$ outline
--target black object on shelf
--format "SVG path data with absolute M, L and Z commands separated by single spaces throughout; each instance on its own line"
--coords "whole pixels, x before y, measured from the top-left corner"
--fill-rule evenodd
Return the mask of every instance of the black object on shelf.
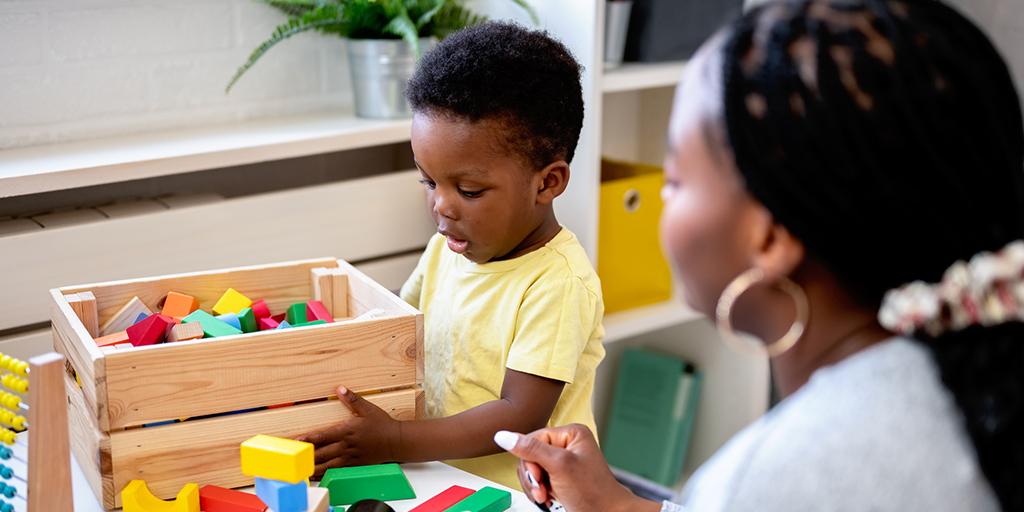
M 689 58 L 704 41 L 726 23 L 742 12 L 743 0 L 633 0 L 624 58 L 625 61 L 646 62 L 672 61 Z

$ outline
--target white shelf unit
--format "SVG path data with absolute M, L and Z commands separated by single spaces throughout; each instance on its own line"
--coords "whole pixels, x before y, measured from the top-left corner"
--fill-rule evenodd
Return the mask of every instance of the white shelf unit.
M 602 92 L 611 93 L 665 87 L 675 87 L 679 82 L 685 67 L 685 61 L 678 62 L 652 63 L 626 63 L 612 69 L 605 69 L 602 84 Z

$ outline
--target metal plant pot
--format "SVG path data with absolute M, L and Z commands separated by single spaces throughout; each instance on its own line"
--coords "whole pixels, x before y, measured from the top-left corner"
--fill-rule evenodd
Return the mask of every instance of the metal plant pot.
M 405 97 L 406 84 L 413 74 L 418 60 L 412 48 L 404 40 L 376 39 L 349 39 L 347 46 L 349 64 L 353 86 L 356 115 L 363 118 L 386 119 L 406 118 L 412 115 Z M 420 44 L 421 53 L 429 50 L 435 43 L 434 38 L 421 38 Z

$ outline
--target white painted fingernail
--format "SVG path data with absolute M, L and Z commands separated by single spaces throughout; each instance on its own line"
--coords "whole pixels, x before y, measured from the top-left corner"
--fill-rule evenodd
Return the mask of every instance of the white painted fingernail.
M 519 434 L 503 430 L 497 432 L 494 436 L 494 441 L 498 446 L 507 451 L 512 450 L 516 445 L 519 438 Z
M 527 471 L 526 470 L 526 474 L 528 482 L 530 483 L 533 488 L 537 488 L 541 487 L 539 485 L 534 478 L 531 472 Z

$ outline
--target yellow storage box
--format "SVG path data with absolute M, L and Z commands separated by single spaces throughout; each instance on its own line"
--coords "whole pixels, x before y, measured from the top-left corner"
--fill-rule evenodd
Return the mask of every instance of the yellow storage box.
M 663 182 L 662 169 L 657 166 L 603 160 L 600 199 L 598 253 L 598 271 L 602 284 L 606 314 L 669 300 L 672 296 L 672 280 L 670 268 L 660 250 L 658 228 L 662 207 L 660 192 Z

